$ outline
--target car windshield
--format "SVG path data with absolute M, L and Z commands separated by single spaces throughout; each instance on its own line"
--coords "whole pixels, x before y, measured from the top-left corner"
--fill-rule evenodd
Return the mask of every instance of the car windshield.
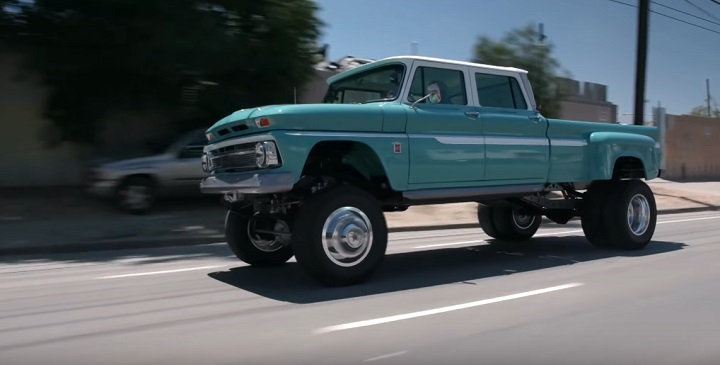
M 365 103 L 379 101 L 388 101 L 396 99 L 401 88 L 405 69 L 404 64 L 394 64 L 376 68 L 341 79 L 330 84 L 324 99 L 324 103 L 350 104 L 353 103 Z

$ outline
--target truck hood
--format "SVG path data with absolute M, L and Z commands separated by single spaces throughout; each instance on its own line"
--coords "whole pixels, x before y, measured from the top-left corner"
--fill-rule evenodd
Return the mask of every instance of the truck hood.
M 313 130 L 359 132 L 381 132 L 384 118 L 382 108 L 385 103 L 371 103 L 369 104 L 299 104 L 271 105 L 239 110 L 218 121 L 206 131 L 211 143 L 244 135 L 273 130 Z M 270 120 L 270 125 L 265 127 L 258 127 L 255 122 L 255 118 L 266 117 Z

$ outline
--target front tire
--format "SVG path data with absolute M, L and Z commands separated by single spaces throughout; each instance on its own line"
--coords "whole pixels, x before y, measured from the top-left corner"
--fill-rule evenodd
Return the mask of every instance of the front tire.
M 526 241 L 533 237 L 539 228 L 542 222 L 542 216 L 536 214 L 521 207 L 517 207 L 510 205 L 487 206 L 480 204 L 478 207 L 478 217 L 480 225 L 483 230 L 487 235 L 500 241 L 519 242 Z
M 226 215 L 225 228 L 225 234 L 228 245 L 237 258 L 246 263 L 253 266 L 266 267 L 282 265 L 292 258 L 293 254 L 289 236 L 291 232 L 289 223 L 279 217 L 263 216 L 249 212 L 242 214 L 229 210 Z M 283 233 L 283 235 L 275 235 L 264 232 L 275 231 Z
M 313 278 L 324 285 L 333 286 L 353 285 L 366 281 L 379 267 L 383 261 L 387 247 L 388 231 L 385 217 L 381 206 L 376 203 L 374 197 L 363 190 L 352 186 L 339 186 L 324 190 L 307 198 L 299 212 L 295 231 L 292 238 L 292 245 L 298 264 Z

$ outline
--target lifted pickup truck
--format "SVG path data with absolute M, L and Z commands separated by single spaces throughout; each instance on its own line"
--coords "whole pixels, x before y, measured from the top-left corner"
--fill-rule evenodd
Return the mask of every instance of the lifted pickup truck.
M 275 105 L 237 111 L 214 124 L 205 134 L 209 141 L 202 157 L 203 170 L 211 174 L 199 184 L 203 193 L 222 194 L 227 205 L 226 234 L 228 245 L 240 260 L 256 266 L 281 265 L 294 256 L 301 267 L 316 280 L 327 285 L 349 285 L 367 280 L 380 266 L 386 252 L 388 233 L 384 212 L 406 210 L 409 206 L 458 202 L 478 202 L 478 225 L 490 236 L 501 241 L 525 241 L 537 232 L 543 216 L 561 225 L 579 215 L 586 238 L 597 247 L 633 250 L 644 248 L 654 235 L 657 211 L 653 194 L 644 181 L 659 177 L 660 146 L 656 127 L 547 119 L 538 110 L 526 70 L 415 56 L 381 59 L 331 77 L 323 104 Z

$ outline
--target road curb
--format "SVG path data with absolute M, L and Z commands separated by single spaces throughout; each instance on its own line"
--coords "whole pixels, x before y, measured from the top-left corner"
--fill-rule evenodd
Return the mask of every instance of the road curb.
M 204 235 L 200 236 L 188 236 L 184 237 L 170 236 L 147 239 L 139 238 L 106 240 L 45 246 L 0 247 L 0 257 L 47 254 L 55 254 L 99 251 L 122 250 L 153 248 L 208 245 L 224 242 L 224 235 Z M 387 228 L 390 233 L 430 231 L 434 230 L 467 229 L 479 228 L 478 223 L 461 223 L 457 224 L 445 224 L 422 226 L 411 226 L 391 227 Z M 663 215 L 712 211 L 720 211 L 720 206 L 710 206 L 706 207 L 683 208 L 659 210 L 657 215 Z M 543 223 L 553 223 L 547 219 L 543 219 Z M 0 261 L 6 261 L 1 257 Z M 575 218 L 570 221 L 579 220 Z

